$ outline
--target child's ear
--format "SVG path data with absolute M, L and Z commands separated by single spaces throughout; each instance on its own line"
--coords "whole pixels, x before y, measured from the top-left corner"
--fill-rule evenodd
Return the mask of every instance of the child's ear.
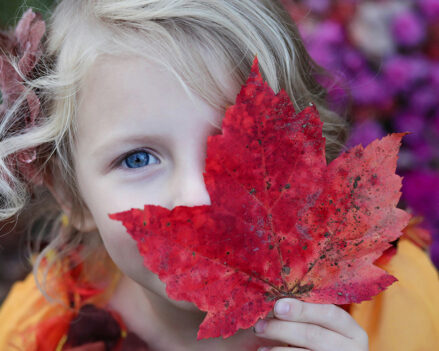
M 97 227 L 95 223 L 94 219 L 91 213 L 87 207 L 83 208 L 84 217 L 82 222 L 77 214 L 72 213 L 72 196 L 66 189 L 66 184 L 62 182 L 62 177 L 58 176 L 54 174 L 46 174 L 45 179 L 45 185 L 51 193 L 65 214 L 68 218 L 69 222 L 73 227 L 82 232 L 90 232 L 97 231 Z

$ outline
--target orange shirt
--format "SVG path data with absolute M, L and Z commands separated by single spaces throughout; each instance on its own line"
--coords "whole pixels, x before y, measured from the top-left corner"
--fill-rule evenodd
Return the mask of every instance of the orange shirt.
M 424 251 L 409 240 L 401 238 L 398 244 L 397 253 L 386 263 L 377 265 L 384 269 L 399 280 L 369 301 L 349 305 L 349 312 L 353 317 L 369 334 L 370 351 L 439 351 L 439 282 L 438 273 L 428 256 Z M 71 316 L 61 305 L 48 303 L 37 288 L 32 273 L 23 281 L 15 283 L 0 310 L 0 351 L 57 351 L 62 349 L 62 339 Z M 56 324 L 56 328 L 46 328 L 44 335 L 44 341 L 48 341 L 52 338 L 57 346 L 51 346 L 52 349 L 35 348 L 35 335 L 29 332 L 28 328 L 44 319 L 48 326 Z

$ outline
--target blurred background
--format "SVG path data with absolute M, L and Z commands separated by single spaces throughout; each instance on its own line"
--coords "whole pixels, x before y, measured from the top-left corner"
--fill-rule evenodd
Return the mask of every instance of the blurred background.
M 404 137 L 399 156 L 397 173 L 403 177 L 402 197 L 399 206 L 412 213 L 416 219 L 404 235 L 409 236 L 418 246 L 427 251 L 436 267 L 439 267 L 439 0 L 282 0 L 298 26 L 307 48 L 314 60 L 333 74 L 333 78 L 320 81 L 329 90 L 329 100 L 333 109 L 341 113 L 346 112 L 352 122 L 352 130 L 348 143 L 350 147 L 359 144 L 365 146 L 373 140 L 394 132 L 412 132 Z M 12 221 L 0 224 L 0 304 L 13 282 L 24 278 L 30 270 L 26 257 L 23 231 L 25 219 L 21 219 L 18 223 Z M 4 29 L 14 26 L 26 9 L 32 7 L 46 18 L 54 0 L 0 0 L 0 26 Z

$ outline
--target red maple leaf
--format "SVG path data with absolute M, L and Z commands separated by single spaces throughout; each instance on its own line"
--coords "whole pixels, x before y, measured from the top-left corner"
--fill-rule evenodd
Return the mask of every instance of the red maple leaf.
M 277 94 L 263 81 L 255 58 L 250 77 L 237 96 L 236 104 L 227 109 L 222 126 L 222 134 L 208 137 L 206 165 L 204 179 L 212 205 L 194 206 L 177 206 L 171 210 L 153 205 L 109 215 L 113 219 L 121 221 L 137 244 L 146 266 L 164 282 L 170 299 L 191 301 L 200 309 L 208 312 L 199 329 L 197 339 L 221 336 L 226 339 L 240 328 L 248 328 L 267 315 L 278 298 L 291 297 L 307 302 L 344 304 L 369 300 L 398 279 L 372 264 L 401 234 L 412 215 L 396 207 L 400 197 L 401 177 L 395 174 L 397 155 L 404 133 L 395 133 L 373 142 L 365 148 L 359 145 L 344 153 L 327 166 L 325 158 L 325 139 L 322 135 L 322 125 L 316 107 L 311 105 L 297 114 L 287 94 L 282 90 Z

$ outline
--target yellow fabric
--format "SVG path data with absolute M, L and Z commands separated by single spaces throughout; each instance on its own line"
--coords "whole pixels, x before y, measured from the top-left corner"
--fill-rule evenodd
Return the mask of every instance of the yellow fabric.
M 78 310 L 80 306 L 78 292 L 73 294 L 74 308 L 68 308 L 72 292 L 67 289 L 65 272 L 70 272 L 70 259 L 58 260 L 53 252 L 49 251 L 46 255 L 48 262 L 54 262 L 46 276 L 46 282 L 44 283 L 44 273 L 47 266 L 47 260 L 41 263 L 38 273 L 38 280 L 40 284 L 45 284 L 45 290 L 51 297 L 55 297 L 59 301 L 48 302 L 36 285 L 33 273 L 29 273 L 24 280 L 14 283 L 8 295 L 0 308 L 0 351 L 56 351 L 47 349 L 47 347 L 36 347 L 36 330 L 40 322 L 54 323 L 59 329 L 73 317 L 73 310 Z M 99 306 L 104 306 L 111 296 L 121 276 L 121 272 L 108 255 L 105 250 L 96 250 L 91 260 L 84 262 L 83 275 L 87 281 L 91 281 L 98 286 L 107 286 L 103 292 L 87 298 L 86 302 L 95 304 Z M 58 339 L 59 330 L 53 331 L 51 335 L 44 334 L 45 341 L 49 340 Z
M 426 253 L 408 240 L 399 240 L 397 253 L 387 264 L 380 266 L 391 274 L 398 278 L 397 282 L 369 301 L 350 305 L 350 312 L 353 317 L 369 334 L 370 351 L 439 351 L 439 283 L 438 274 Z M 12 336 L 36 322 L 51 315 L 56 315 L 64 310 L 58 305 L 52 305 L 47 302 L 36 287 L 33 275 L 29 274 L 24 281 L 15 283 L 0 310 L 0 351 L 27 350 L 20 347 L 19 340 Z M 13 348 L 7 345 L 15 341 L 19 347 Z M 32 315 L 28 315 L 30 311 L 35 311 Z
M 427 254 L 409 240 L 399 240 L 397 254 L 385 265 L 379 266 L 399 280 L 369 301 L 364 301 L 359 304 L 351 304 L 350 313 L 359 325 L 363 327 L 368 334 L 369 338 L 370 351 L 439 351 L 439 280 L 438 273 Z
M 16 282 L 12 287 L 7 297 L 0 308 L 0 351 L 7 351 L 29 350 L 29 345 L 35 343 L 33 334 L 28 331 L 41 320 L 57 316 L 66 310 L 58 303 L 50 304 L 36 286 L 33 274 L 31 273 L 22 281 Z M 67 304 L 67 296 L 57 295 Z

